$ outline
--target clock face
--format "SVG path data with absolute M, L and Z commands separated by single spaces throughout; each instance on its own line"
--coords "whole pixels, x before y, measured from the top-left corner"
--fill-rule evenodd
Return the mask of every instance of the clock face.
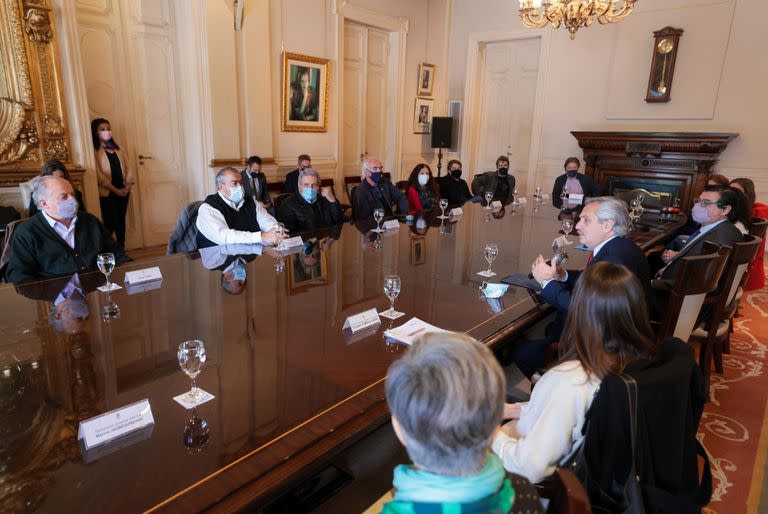
M 658 52 L 665 55 L 669 53 L 673 48 L 674 44 L 670 39 L 664 38 L 658 42 L 657 47 Z

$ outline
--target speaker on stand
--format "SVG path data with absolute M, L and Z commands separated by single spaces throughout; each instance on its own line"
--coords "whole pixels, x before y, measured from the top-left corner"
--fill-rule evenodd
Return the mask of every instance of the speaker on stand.
M 441 176 L 442 159 L 443 155 L 442 150 L 444 148 L 450 148 L 452 145 L 452 128 L 453 118 L 449 117 L 433 117 L 432 120 L 431 147 L 439 149 L 438 154 L 437 177 Z

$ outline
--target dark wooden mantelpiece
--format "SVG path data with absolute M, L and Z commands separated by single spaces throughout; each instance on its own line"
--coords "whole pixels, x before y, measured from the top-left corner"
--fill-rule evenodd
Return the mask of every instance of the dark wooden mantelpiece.
M 687 211 L 692 205 L 693 199 L 700 194 L 720 155 L 731 141 L 737 137 L 738 133 L 653 132 L 591 132 L 573 131 L 574 135 L 583 151 L 586 168 L 585 173 L 595 179 L 610 194 L 616 181 L 657 181 L 661 188 L 675 188 L 679 193 L 682 208 Z

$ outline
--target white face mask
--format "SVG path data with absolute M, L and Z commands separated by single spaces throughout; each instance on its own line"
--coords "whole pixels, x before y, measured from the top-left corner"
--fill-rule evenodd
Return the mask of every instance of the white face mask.
M 421 186 L 426 186 L 429 180 L 429 175 L 421 174 L 419 175 L 418 176 L 418 181 Z
M 480 288 L 483 294 L 487 298 L 499 298 L 503 296 L 506 292 L 509 286 L 507 284 L 499 283 L 491 283 L 483 282 Z
M 101 130 L 103 131 L 99 131 L 99 137 L 101 141 L 108 141 L 112 138 L 112 134 L 110 130 Z

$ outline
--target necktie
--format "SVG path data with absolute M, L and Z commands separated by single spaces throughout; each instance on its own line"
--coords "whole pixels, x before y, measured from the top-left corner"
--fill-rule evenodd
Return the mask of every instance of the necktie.
M 588 255 L 587 266 L 589 266 L 591 264 L 594 258 L 594 252 L 591 252 L 589 256 Z
M 694 241 L 697 236 L 701 234 L 701 230 L 699 229 L 690 235 L 686 242 L 685 246 L 687 246 L 690 242 Z

